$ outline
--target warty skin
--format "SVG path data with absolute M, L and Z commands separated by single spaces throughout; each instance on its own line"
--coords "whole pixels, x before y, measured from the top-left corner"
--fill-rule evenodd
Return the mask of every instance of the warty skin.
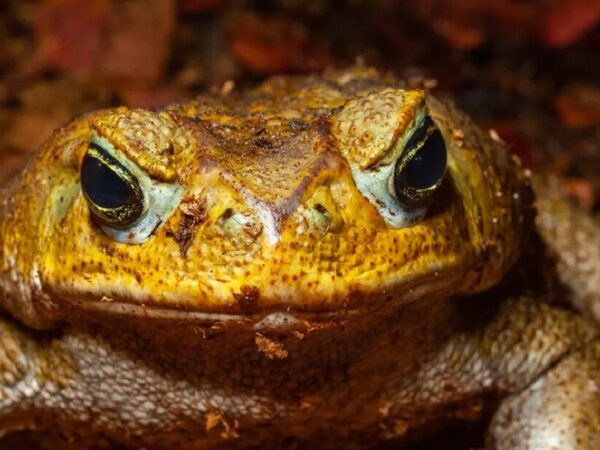
M 64 126 L 35 154 L 23 172 L 2 191 L 0 213 L 0 301 L 5 312 L 0 323 L 0 430 L 43 429 L 54 446 L 120 445 L 151 448 L 279 447 L 317 443 L 322 447 L 366 446 L 389 439 L 413 440 L 422 428 L 441 425 L 448 419 L 473 420 L 492 412 L 486 445 L 495 449 L 600 449 L 600 361 L 596 327 L 564 306 L 568 301 L 591 317 L 599 308 L 598 257 L 599 224 L 563 201 L 553 180 L 534 178 L 535 201 L 529 176 L 513 162 L 501 143 L 477 127 L 463 114 L 425 91 L 406 89 L 401 82 L 368 69 L 356 68 L 317 77 L 271 79 L 252 91 L 203 97 L 156 112 L 121 108 L 90 113 Z M 111 230 L 93 219 L 80 183 L 81 163 L 93 139 L 108 147 L 118 160 L 129 165 L 166 206 L 158 209 L 154 229 Z M 447 172 L 427 210 L 417 214 L 399 206 L 373 179 L 394 161 L 423 115 L 428 114 L 442 133 L 448 154 Z M 56 429 L 70 439 L 58 439 Z

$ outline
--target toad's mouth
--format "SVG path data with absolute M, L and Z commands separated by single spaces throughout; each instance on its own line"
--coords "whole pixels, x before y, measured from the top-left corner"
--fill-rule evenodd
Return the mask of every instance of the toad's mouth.
M 62 316 L 67 318 L 79 316 L 91 321 L 98 322 L 113 321 L 117 318 L 127 321 L 140 321 L 147 320 L 201 327 L 234 328 L 252 329 L 258 331 L 270 331 L 283 332 L 318 327 L 324 324 L 343 323 L 357 318 L 366 317 L 375 312 L 395 309 L 400 305 L 414 302 L 424 298 L 446 298 L 460 282 L 461 272 L 453 271 L 439 278 L 421 277 L 406 281 L 392 290 L 383 289 L 378 292 L 369 294 L 368 299 L 362 298 L 358 301 L 350 301 L 320 310 L 282 304 L 249 312 L 200 310 L 189 306 L 134 302 L 126 299 L 115 299 L 104 296 L 98 297 L 94 295 L 82 293 L 78 295 L 52 295 L 52 300 L 61 312 Z

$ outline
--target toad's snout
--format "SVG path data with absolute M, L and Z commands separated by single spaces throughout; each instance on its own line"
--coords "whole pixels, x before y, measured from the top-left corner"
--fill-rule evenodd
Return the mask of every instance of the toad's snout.
M 335 148 L 335 144 L 328 131 L 322 127 L 314 127 L 310 132 L 281 142 L 276 146 L 238 146 L 228 147 L 227 142 L 220 141 L 203 149 L 195 175 L 189 179 L 193 188 L 187 198 L 201 198 L 208 218 L 219 227 L 224 236 L 231 238 L 242 236 L 244 240 L 255 240 L 262 236 L 272 243 L 276 243 L 291 216 L 298 215 L 303 216 L 296 225 L 299 231 L 310 231 L 322 234 L 338 229 L 343 221 L 336 193 L 346 195 L 351 191 L 356 191 L 349 167 L 344 158 Z M 187 209 L 185 197 L 182 204 Z

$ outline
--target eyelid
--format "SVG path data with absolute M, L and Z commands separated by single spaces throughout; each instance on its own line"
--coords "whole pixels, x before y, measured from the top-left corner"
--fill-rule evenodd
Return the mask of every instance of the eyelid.
M 394 88 L 389 88 L 369 94 L 348 101 L 334 119 L 332 127 L 333 134 L 337 141 L 341 152 L 351 166 L 355 166 L 359 170 L 368 170 L 380 165 L 394 162 L 397 151 L 402 148 L 408 132 L 425 115 L 425 92 L 420 90 L 406 90 Z
M 152 177 L 163 182 L 175 182 L 178 175 L 172 163 L 178 148 L 185 148 L 187 145 L 170 115 L 166 112 L 157 113 L 150 111 L 134 109 L 119 108 L 116 114 L 93 118 L 90 124 L 93 136 L 98 139 L 107 141 L 122 155 Z

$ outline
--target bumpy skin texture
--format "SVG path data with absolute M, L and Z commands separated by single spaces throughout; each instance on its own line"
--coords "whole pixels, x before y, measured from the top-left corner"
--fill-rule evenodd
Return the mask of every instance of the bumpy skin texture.
M 0 321 L 0 431 L 24 428 L 58 430 L 80 449 L 106 442 L 150 448 L 261 448 L 317 444 L 320 448 L 370 445 L 390 438 L 413 439 L 421 429 L 452 419 L 474 420 L 496 409 L 489 431 L 489 448 L 598 448 L 600 413 L 600 358 L 595 327 L 554 302 L 531 261 L 544 268 L 575 304 L 587 304 L 599 294 L 598 283 L 578 284 L 596 275 L 590 265 L 569 264 L 570 276 L 554 276 L 562 261 L 544 257 L 553 253 L 567 259 L 571 248 L 558 239 L 546 252 L 542 244 L 553 228 L 553 210 L 539 201 L 541 239 L 535 234 L 530 180 L 516 167 L 502 146 L 454 108 L 419 90 L 404 90 L 400 82 L 367 69 L 358 68 L 311 78 L 274 78 L 251 92 L 206 96 L 156 112 L 121 108 L 88 114 L 63 127 L 39 150 L 23 173 L 3 190 L 0 207 L 0 286 L 5 314 Z M 93 136 L 100 137 L 153 180 L 180 186 L 183 194 L 144 243 L 116 242 L 93 220 L 80 187 L 80 165 Z M 371 202 L 360 189 L 373 173 L 396 157 L 421 112 L 427 111 L 443 134 L 448 152 L 448 170 L 426 215 L 392 227 L 382 213 L 385 203 Z M 588 235 L 598 236 L 594 223 L 586 222 Z
M 548 255 L 556 262 L 559 277 L 568 290 L 568 296 L 576 308 L 589 317 L 600 323 L 600 271 L 597 266 L 600 259 L 600 223 L 597 218 L 586 214 L 567 202 L 561 194 L 557 179 L 548 177 L 535 177 L 535 187 L 538 197 L 536 204 L 537 211 L 536 224 L 547 250 Z

